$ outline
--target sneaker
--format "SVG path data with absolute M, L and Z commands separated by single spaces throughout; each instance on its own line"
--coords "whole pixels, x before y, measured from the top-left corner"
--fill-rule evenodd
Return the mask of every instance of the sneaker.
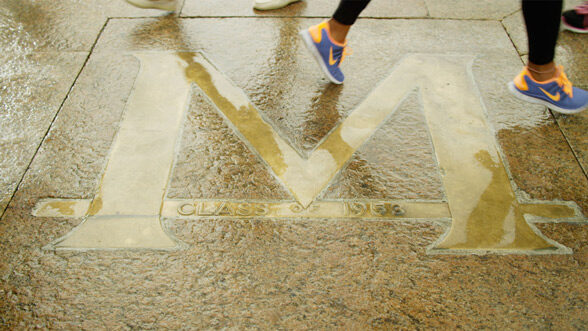
M 588 33 L 588 1 L 583 4 L 577 7 L 573 10 L 569 10 L 564 12 L 562 16 L 562 24 L 564 29 L 579 33 Z
M 532 78 L 526 66 L 520 73 L 513 81 L 508 84 L 509 90 L 517 97 L 523 100 L 534 103 L 542 104 L 553 110 L 566 114 L 578 113 L 588 106 L 588 92 L 584 90 L 574 87 L 565 74 L 562 66 L 558 66 L 557 77 L 543 82 L 538 82 Z
M 125 0 L 130 4 L 137 7 L 147 9 L 158 9 L 166 11 L 176 11 L 176 0 Z
M 272 10 L 282 8 L 292 3 L 300 1 L 301 0 L 255 0 L 253 8 L 259 10 Z
M 348 53 L 347 42 L 343 44 L 336 42 L 331 38 L 329 28 L 328 22 L 326 21 L 311 27 L 307 30 L 300 31 L 300 34 L 307 47 L 319 65 L 330 81 L 336 84 L 343 84 L 344 76 L 340 69 L 340 65 Z

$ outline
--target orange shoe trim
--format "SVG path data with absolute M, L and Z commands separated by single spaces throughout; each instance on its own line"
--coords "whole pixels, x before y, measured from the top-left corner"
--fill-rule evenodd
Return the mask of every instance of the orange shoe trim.
M 312 38 L 315 43 L 320 43 L 322 40 L 322 35 L 321 31 L 324 26 L 326 22 L 326 21 L 314 26 L 311 26 L 308 30 Z
M 522 71 L 516 77 L 515 76 L 514 83 L 519 90 L 524 91 L 528 91 L 528 86 L 524 78 L 526 76 L 530 76 L 528 72 L 526 67 L 524 67 Z
M 334 40 L 331 35 L 330 28 L 328 21 L 324 21 L 319 24 L 314 26 L 309 27 L 309 32 L 312 38 L 315 43 L 320 43 L 322 40 L 322 32 L 321 34 L 322 29 L 326 29 L 328 38 L 330 42 L 336 45 L 341 47 L 345 47 L 347 45 L 347 41 L 344 42 L 346 43 L 341 43 Z
M 548 92 L 542 88 L 540 87 L 539 89 L 547 96 L 552 100 L 556 102 L 558 102 L 560 100 L 561 96 L 559 92 L 558 91 L 556 95 L 554 95 Z

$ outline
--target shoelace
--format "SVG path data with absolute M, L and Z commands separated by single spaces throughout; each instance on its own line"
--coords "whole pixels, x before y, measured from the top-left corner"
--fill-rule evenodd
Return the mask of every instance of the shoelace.
M 346 56 L 349 56 L 353 54 L 353 53 L 352 49 L 348 46 L 345 46 L 343 49 L 343 50 L 340 63 L 338 64 L 340 65 L 342 63 Z
M 573 88 L 572 84 L 569 80 L 564 72 L 564 70 L 563 66 L 559 66 L 558 68 L 559 70 L 559 74 L 556 81 L 559 86 L 563 88 L 563 91 L 567 94 L 572 98 L 573 98 Z
M 339 58 L 340 56 L 340 62 L 339 60 L 338 66 L 340 66 L 346 56 L 352 55 L 352 49 L 348 46 L 344 46 L 343 48 L 336 50 L 333 51 L 333 54 L 334 58 Z

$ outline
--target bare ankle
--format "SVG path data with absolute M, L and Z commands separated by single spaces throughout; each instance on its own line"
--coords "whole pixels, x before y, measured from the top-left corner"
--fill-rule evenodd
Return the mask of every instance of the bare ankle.
M 331 38 L 335 41 L 341 44 L 345 43 L 348 32 L 351 26 L 342 24 L 337 21 L 331 18 L 328 22 Z
M 533 79 L 540 82 L 549 80 L 557 76 L 557 69 L 554 62 L 551 62 L 547 64 L 542 65 L 538 65 L 528 61 L 527 69 L 528 68 L 531 75 Z

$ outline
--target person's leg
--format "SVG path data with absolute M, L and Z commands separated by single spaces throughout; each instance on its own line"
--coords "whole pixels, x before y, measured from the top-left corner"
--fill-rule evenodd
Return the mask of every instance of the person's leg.
M 340 69 L 340 65 L 346 55 L 347 35 L 351 27 L 355 22 L 362 11 L 368 4 L 371 0 L 341 0 L 337 9 L 332 18 L 301 32 L 301 36 L 325 75 L 335 84 L 340 84 L 344 81 L 344 76 Z
M 527 65 L 515 79 L 508 85 L 510 90 L 515 96 L 530 102 L 542 104 L 555 111 L 568 114 L 580 112 L 588 106 L 588 92 L 572 86 L 563 71 L 563 67 L 556 67 L 554 60 L 555 48 L 559 31 L 562 4 L 562 0 L 522 0 L 522 7 L 527 31 L 529 47 L 529 60 Z
M 340 43 L 345 43 L 346 37 L 351 27 L 355 22 L 361 13 L 366 7 L 369 4 L 370 0 L 341 0 L 337 9 L 332 18 L 328 21 L 331 35 L 334 40 Z
M 555 48 L 559 32 L 563 0 L 522 0 L 522 6 L 523 14 L 527 30 L 529 50 L 529 57 L 528 66 L 532 76 L 539 81 L 544 81 L 554 77 L 556 73 L 555 63 L 553 63 Z

